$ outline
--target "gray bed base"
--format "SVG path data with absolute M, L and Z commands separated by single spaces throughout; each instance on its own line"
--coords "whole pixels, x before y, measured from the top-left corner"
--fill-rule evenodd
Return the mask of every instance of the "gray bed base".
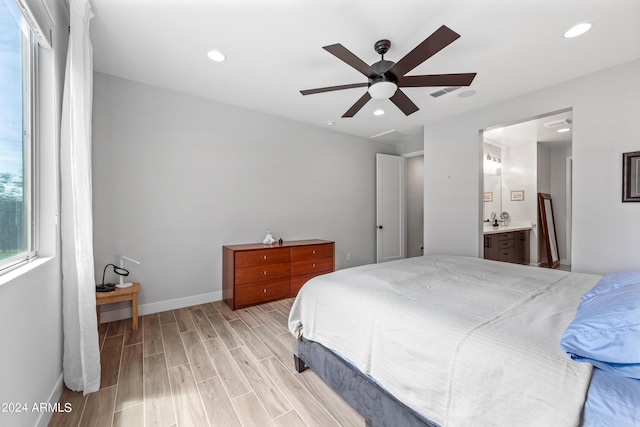
M 320 344 L 304 339 L 294 341 L 294 361 L 297 372 L 301 373 L 307 366 L 315 373 L 361 415 L 365 418 L 367 427 L 438 427 L 438 425 L 429 421 L 396 399 L 383 388 L 348 362 Z

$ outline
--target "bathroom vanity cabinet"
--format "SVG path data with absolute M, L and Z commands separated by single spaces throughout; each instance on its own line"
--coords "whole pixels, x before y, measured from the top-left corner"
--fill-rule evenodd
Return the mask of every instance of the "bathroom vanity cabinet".
M 523 230 L 484 233 L 484 258 L 492 260 L 528 265 L 530 262 L 530 245 L 529 241 L 530 229 Z

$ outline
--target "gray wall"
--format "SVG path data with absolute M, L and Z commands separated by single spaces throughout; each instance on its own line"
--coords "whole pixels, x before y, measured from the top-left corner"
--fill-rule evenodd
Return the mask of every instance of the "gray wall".
M 479 186 L 482 147 L 478 135 L 479 130 L 501 123 L 509 123 L 572 107 L 573 111 L 573 199 L 571 264 L 574 271 L 593 273 L 605 273 L 639 266 L 637 244 L 640 239 L 640 205 L 632 203 L 621 203 L 622 152 L 638 151 L 637 119 L 640 115 L 640 60 L 637 60 L 448 119 L 425 126 L 425 253 L 444 253 L 477 256 L 481 253 L 481 232 L 479 220 L 482 204 L 482 190 Z M 426 203 L 449 207 L 431 211 Z
M 406 170 L 407 180 L 406 185 L 407 225 L 407 257 L 422 256 L 424 216 L 424 204 L 423 200 L 424 188 L 424 156 L 420 155 L 406 158 Z
M 551 163 L 550 178 L 550 192 L 552 199 L 560 259 L 561 264 L 571 264 L 570 254 L 568 251 L 567 233 L 568 221 L 570 222 L 567 211 L 566 171 L 567 169 L 567 158 L 571 157 L 572 150 L 571 146 L 567 147 L 555 147 L 550 150 L 550 159 Z
M 396 147 L 243 109 L 237 108 L 102 74 L 95 73 L 93 170 L 94 202 L 94 244 L 97 280 L 101 281 L 103 267 L 123 254 L 142 261 L 140 266 L 129 264 L 132 279 L 141 282 L 140 313 L 157 311 L 221 298 L 221 249 L 222 245 L 262 241 L 268 227 L 277 238 L 283 232 L 285 240 L 318 238 L 336 241 L 336 269 L 375 262 L 375 152 L 394 154 Z M 115 276 L 108 275 L 106 280 L 116 280 Z M 109 307 L 114 311 L 123 305 Z
M 0 353 L 0 403 L 23 402 L 28 404 L 28 411 L 20 413 L 0 412 L 0 426 L 22 426 L 47 425 L 51 413 L 32 412 L 32 404 L 43 402 L 56 403 L 62 390 L 62 297 L 59 229 L 57 222 L 59 193 L 58 176 L 58 137 L 67 42 L 68 12 L 65 2 L 56 0 L 45 0 L 55 21 L 52 50 L 39 49 L 39 79 L 40 99 L 37 108 L 40 118 L 39 175 L 39 195 L 40 243 L 39 258 L 30 264 L 0 276 L 0 342 L 2 346 Z

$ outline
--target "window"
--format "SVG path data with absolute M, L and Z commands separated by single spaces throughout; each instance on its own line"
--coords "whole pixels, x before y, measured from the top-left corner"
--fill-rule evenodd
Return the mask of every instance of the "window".
M 22 15 L 12 0 L 0 0 L 0 198 L 0 271 L 10 268 L 35 256 L 34 233 L 34 214 L 33 159 L 34 147 L 32 117 L 33 100 L 35 44 L 32 40 L 31 33 L 23 21 Z

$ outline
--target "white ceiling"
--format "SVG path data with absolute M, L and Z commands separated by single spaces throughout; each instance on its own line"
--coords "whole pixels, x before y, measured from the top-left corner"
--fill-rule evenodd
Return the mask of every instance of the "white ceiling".
M 326 127 L 328 121 L 335 121 L 334 130 L 368 138 L 392 130 L 411 135 L 396 142 L 420 138 L 425 124 L 639 58 L 640 54 L 640 0 L 396 0 L 392 2 L 376 0 L 91 0 L 95 17 L 91 23 L 95 70 L 100 72 L 310 124 Z M 367 82 L 363 75 L 324 50 L 323 46 L 340 43 L 370 65 L 381 59 L 372 47 L 378 39 L 389 38 L 393 46 L 384 58 L 396 62 L 443 24 L 460 34 L 460 38 L 407 75 L 478 72 L 470 88 L 477 92 L 473 97 L 457 97 L 466 87 L 436 99 L 428 95 L 439 88 L 410 88 L 402 89 L 421 110 L 406 117 L 389 101 L 370 101 L 354 118 L 342 119 L 342 115 L 366 90 L 361 88 L 303 96 L 299 90 L 354 83 Z M 574 24 L 586 21 L 594 23 L 591 31 L 576 39 L 565 39 L 562 34 Z M 213 63 L 206 55 L 211 48 L 220 50 L 228 57 L 224 63 Z M 384 116 L 372 116 L 378 107 L 385 111 Z
M 503 126 L 499 126 L 484 130 L 483 135 L 484 142 L 501 147 L 508 146 L 515 146 L 526 143 L 536 142 L 541 144 L 550 148 L 559 147 L 566 147 L 572 144 L 573 124 L 572 126 L 573 114 L 572 110 L 569 110 L 550 114 L 513 124 Z M 559 122 L 564 120 L 568 121 L 568 125 L 560 125 Z M 568 129 L 568 132 L 558 132 L 559 129 Z

